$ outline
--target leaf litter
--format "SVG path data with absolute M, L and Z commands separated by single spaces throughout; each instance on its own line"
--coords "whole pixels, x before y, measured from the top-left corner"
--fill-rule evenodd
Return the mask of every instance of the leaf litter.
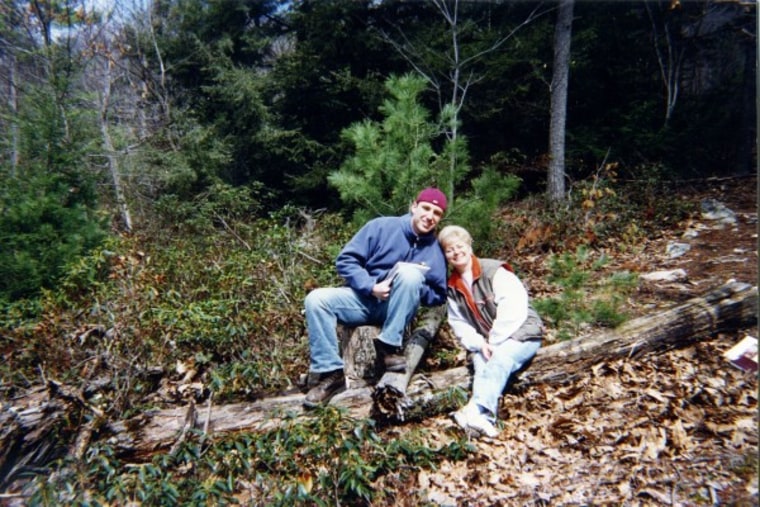
M 435 505 L 495 506 L 530 505 L 559 505 L 690 506 L 711 505 L 758 506 L 758 376 L 731 366 L 722 355 L 746 334 L 757 336 L 757 327 L 705 338 L 687 347 L 636 358 L 600 362 L 589 370 L 589 375 L 569 385 L 515 385 L 507 389 L 500 410 L 500 435 L 494 440 L 471 440 L 475 450 L 463 461 L 444 461 L 437 470 L 419 472 L 415 493 Z M 697 228 L 701 233 L 692 241 L 695 247 L 675 260 L 665 255 L 667 242 L 681 238 L 683 230 L 664 230 L 659 236 L 645 239 L 642 251 L 615 255 L 609 269 L 638 265 L 640 273 L 683 268 L 688 277 L 670 282 L 643 282 L 629 304 L 637 316 L 671 307 L 731 279 L 757 284 L 757 198 L 755 181 L 732 180 L 690 189 L 685 187 L 685 200 L 717 199 L 729 205 L 739 218 L 734 226 L 704 224 L 697 216 L 681 225 L 684 230 Z M 527 284 L 534 295 L 551 290 L 542 279 L 546 270 L 538 266 L 544 255 L 527 255 L 522 259 Z M 443 442 L 456 438 L 458 429 L 451 419 L 437 416 L 422 423 Z

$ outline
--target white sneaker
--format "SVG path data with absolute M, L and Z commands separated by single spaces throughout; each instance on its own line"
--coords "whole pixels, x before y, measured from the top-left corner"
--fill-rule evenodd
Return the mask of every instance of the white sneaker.
M 473 430 L 474 430 L 487 437 L 492 438 L 496 438 L 499 434 L 499 432 L 494 425 L 490 422 L 486 416 L 478 411 L 478 413 L 468 415 L 468 427 Z
M 473 404 L 468 403 L 464 406 L 452 414 L 454 420 L 463 430 L 467 431 L 469 427 L 470 417 L 479 414 L 479 409 Z

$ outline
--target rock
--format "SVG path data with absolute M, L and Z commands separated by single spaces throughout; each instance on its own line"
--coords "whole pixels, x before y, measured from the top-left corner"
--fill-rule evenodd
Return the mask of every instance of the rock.
M 671 259 L 679 257 L 683 255 L 689 251 L 691 247 L 689 244 L 683 243 L 673 242 L 669 242 L 666 247 L 666 252 Z
M 701 214 L 703 219 L 716 221 L 722 224 L 734 225 L 737 221 L 736 214 L 722 203 L 714 199 L 706 199 L 701 202 Z
M 687 274 L 685 270 L 681 269 L 676 269 L 674 270 L 669 270 L 657 271 L 640 275 L 640 279 L 647 281 L 657 281 L 676 282 L 685 281 L 687 278 Z

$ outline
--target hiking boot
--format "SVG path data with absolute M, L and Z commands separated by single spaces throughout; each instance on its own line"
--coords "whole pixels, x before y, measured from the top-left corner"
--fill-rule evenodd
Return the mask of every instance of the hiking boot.
M 339 369 L 332 372 L 328 372 L 321 375 L 319 381 L 314 387 L 309 390 L 304 399 L 303 404 L 306 408 L 315 408 L 321 405 L 327 404 L 332 397 L 346 388 L 346 383 L 343 370 Z
M 386 371 L 401 373 L 405 373 L 407 366 L 406 358 L 404 357 L 399 348 L 385 343 L 379 340 L 376 340 L 377 347 L 379 354 L 383 361 Z

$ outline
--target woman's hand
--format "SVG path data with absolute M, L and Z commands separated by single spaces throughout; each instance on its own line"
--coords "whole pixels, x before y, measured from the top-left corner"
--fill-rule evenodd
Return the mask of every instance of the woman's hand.
M 493 347 L 490 343 L 485 342 L 481 349 L 481 352 L 487 362 L 491 358 L 493 351 Z

